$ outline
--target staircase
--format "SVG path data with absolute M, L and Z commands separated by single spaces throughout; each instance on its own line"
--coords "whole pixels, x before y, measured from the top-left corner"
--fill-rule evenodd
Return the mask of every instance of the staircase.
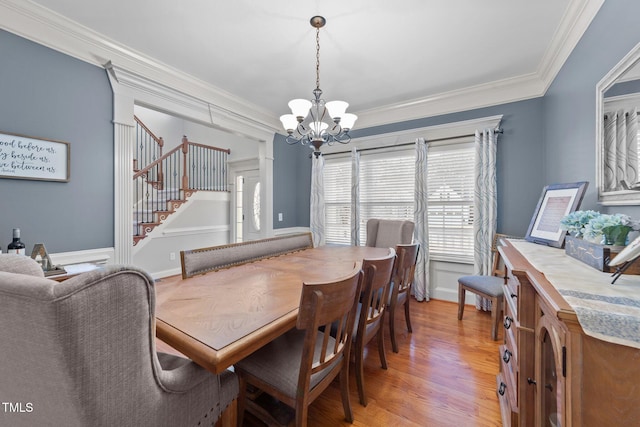
M 136 152 L 134 158 L 134 179 L 133 239 L 134 247 L 154 229 L 180 208 L 195 191 L 227 191 L 227 163 L 230 150 L 218 148 L 189 141 L 185 135 L 182 139 L 182 143 L 163 155 L 164 140 L 155 136 L 136 116 Z

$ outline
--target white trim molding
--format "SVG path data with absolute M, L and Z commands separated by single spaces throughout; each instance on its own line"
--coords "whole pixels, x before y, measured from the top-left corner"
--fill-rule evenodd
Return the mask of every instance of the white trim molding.
M 53 265 L 63 265 L 63 266 L 82 263 L 107 264 L 114 264 L 114 258 L 115 248 L 100 248 L 98 249 L 94 249 L 79 251 L 54 253 L 50 254 Z
M 323 147 L 323 153 L 326 154 L 349 151 L 354 147 L 357 149 L 392 147 L 401 144 L 414 142 L 418 138 L 425 138 L 426 141 L 444 138 L 455 138 L 465 135 L 474 134 L 476 130 L 498 127 L 502 119 L 503 115 L 495 115 L 481 118 L 443 124 L 375 135 L 356 138 L 353 139 L 346 151 L 344 146 L 336 145 Z
M 288 228 L 273 229 L 273 236 L 279 236 L 291 234 L 295 234 L 307 232 L 311 232 L 309 227 L 290 227 Z
M 214 103 L 211 99 L 207 100 L 202 95 L 206 96 L 206 92 L 199 92 L 197 97 L 188 92 L 188 88 L 176 81 L 176 86 L 172 87 L 117 65 L 109 61 L 102 66 L 109 72 L 110 79 L 135 94 L 135 103 L 171 114 L 189 118 L 195 121 L 222 131 L 237 135 L 260 142 L 265 142 L 273 139 L 274 134 L 278 129 L 250 116 Z
M 89 28 L 83 26 L 34 2 L 22 0 L 0 0 L 0 28 L 93 65 L 117 70 L 117 79 L 120 84 L 131 86 L 141 94 L 147 93 L 173 102 L 183 96 L 183 106 L 196 105 L 195 112 L 186 115 L 229 131 L 250 135 L 259 140 L 272 138 L 275 131 L 280 129 L 280 124 L 275 114 L 244 99 L 238 97 L 115 41 Z
M 544 83 L 535 75 L 528 75 L 475 86 L 394 104 L 358 112 L 358 129 L 428 117 L 502 104 L 544 96 Z
M 117 70 L 120 83 L 135 86 L 140 93 L 145 93 L 150 86 L 158 86 L 151 91 L 166 97 L 162 105 L 182 100 L 184 104 L 180 106 L 193 112 L 187 116 L 219 128 L 244 135 L 250 135 L 264 142 L 276 132 L 282 133 L 276 114 L 183 72 L 124 45 L 118 43 L 95 31 L 28 0 L 0 0 L 0 28 L 89 63 L 102 67 L 107 65 Z M 369 127 L 518 101 L 543 96 L 573 49 L 603 4 L 604 0 L 571 0 L 549 47 L 535 73 L 419 98 L 409 101 L 356 112 L 359 116 L 358 128 L 363 129 Z M 158 97 L 151 104 L 158 107 Z
M 640 205 L 640 192 L 633 190 L 605 191 L 604 187 L 605 161 L 604 126 L 604 93 L 614 85 L 620 77 L 640 62 L 640 43 L 638 43 L 625 57 L 604 76 L 596 86 L 596 115 L 595 119 L 596 129 L 596 183 L 599 203 L 605 206 L 613 206 Z
M 557 31 L 536 72 L 529 74 L 460 89 L 362 111 L 358 111 L 358 129 L 451 113 L 530 99 L 544 96 L 547 90 L 603 4 L 605 0 L 571 0 Z
M 545 53 L 537 72 L 544 85 L 543 95 L 550 86 L 563 65 L 602 6 L 605 0 L 575 0 L 569 2 L 567 9 L 548 49 Z

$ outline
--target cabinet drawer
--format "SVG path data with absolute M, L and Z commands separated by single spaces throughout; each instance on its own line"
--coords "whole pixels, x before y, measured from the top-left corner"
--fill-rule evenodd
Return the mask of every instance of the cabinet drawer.
M 506 382 L 504 377 L 502 373 L 499 373 L 496 378 L 496 383 L 497 387 L 496 391 L 499 401 L 502 423 L 503 427 L 517 426 L 517 414 L 515 414 L 515 410 L 511 406 L 509 399 L 508 400 L 507 388 L 510 387 Z
M 507 270 L 505 292 L 504 296 L 505 300 L 505 305 L 510 302 L 514 304 L 510 305 L 513 307 L 513 314 L 517 317 L 517 311 L 520 285 L 518 279 L 513 275 L 511 270 Z
M 512 354 L 515 359 L 513 363 L 517 367 L 518 352 L 517 333 L 517 329 L 519 325 L 518 320 L 513 311 L 513 304 L 505 300 L 504 311 L 503 325 L 504 337 L 504 342 L 508 349 Z
M 513 363 L 513 359 L 507 362 L 503 356 L 505 354 L 506 346 L 502 345 L 500 348 L 500 355 L 501 371 L 505 385 L 506 392 L 504 393 L 507 397 L 509 401 L 510 406 L 514 411 L 518 407 L 517 390 L 517 370 Z

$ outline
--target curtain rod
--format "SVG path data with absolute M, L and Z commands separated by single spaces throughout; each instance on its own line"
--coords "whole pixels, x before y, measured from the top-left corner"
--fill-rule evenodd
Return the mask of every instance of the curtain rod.
M 475 132 L 474 134 L 458 135 L 459 136 L 446 137 L 434 139 L 424 139 L 427 143 L 444 141 L 475 136 Z M 358 152 L 382 149 L 382 148 L 397 147 L 414 145 L 416 142 L 409 142 L 407 143 L 398 144 L 391 146 L 375 147 L 359 149 Z M 341 152 L 322 153 L 323 156 L 328 156 L 342 154 L 347 154 L 352 151 L 343 151 Z M 494 129 L 494 133 L 499 134 L 503 134 L 503 129 L 501 128 Z

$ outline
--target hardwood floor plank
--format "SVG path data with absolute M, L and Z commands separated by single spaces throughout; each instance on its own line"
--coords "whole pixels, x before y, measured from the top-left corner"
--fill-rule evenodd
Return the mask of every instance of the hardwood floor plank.
M 385 336 L 389 369 L 381 370 L 375 339 L 370 343 L 365 359 L 365 385 L 369 402 L 367 408 L 359 405 L 353 369 L 350 380 L 351 400 L 355 420 L 353 424 L 345 422 L 338 382 L 334 382 L 309 408 L 309 426 L 327 427 L 332 426 L 381 427 L 392 426 L 422 427 L 427 426 L 501 426 L 499 407 L 495 389 L 495 377 L 499 369 L 499 342 L 490 340 L 491 321 L 490 314 L 479 312 L 472 307 L 467 307 L 462 321 L 457 321 L 457 304 L 436 300 L 421 303 L 411 300 L 413 334 L 408 334 L 402 313 L 398 313 L 396 321 L 400 350 L 398 354 L 392 352 L 387 323 Z M 244 425 L 248 427 L 263 427 L 262 423 L 247 415 Z
M 398 313 L 396 318 L 400 350 L 398 354 L 392 352 L 387 320 L 385 324 L 385 345 L 387 350 L 388 370 L 381 369 L 375 339 L 369 343 L 365 356 L 365 385 L 369 403 L 366 408 L 359 404 L 353 368 L 350 377 L 351 402 L 355 419 L 353 425 L 345 421 L 337 379 L 309 408 L 309 426 L 326 427 L 335 426 L 376 427 L 397 426 L 401 427 L 447 426 L 484 427 L 501 425 L 500 411 L 495 389 L 495 378 L 499 369 L 499 341 L 490 340 L 491 321 L 490 314 L 477 311 L 472 306 L 467 307 L 462 321 L 457 321 L 457 303 L 434 300 L 421 303 L 411 300 L 413 334 L 407 332 L 403 313 Z M 261 427 L 265 425 L 248 414 L 245 419 L 244 427 Z M 178 354 L 175 350 L 158 340 L 158 350 Z

